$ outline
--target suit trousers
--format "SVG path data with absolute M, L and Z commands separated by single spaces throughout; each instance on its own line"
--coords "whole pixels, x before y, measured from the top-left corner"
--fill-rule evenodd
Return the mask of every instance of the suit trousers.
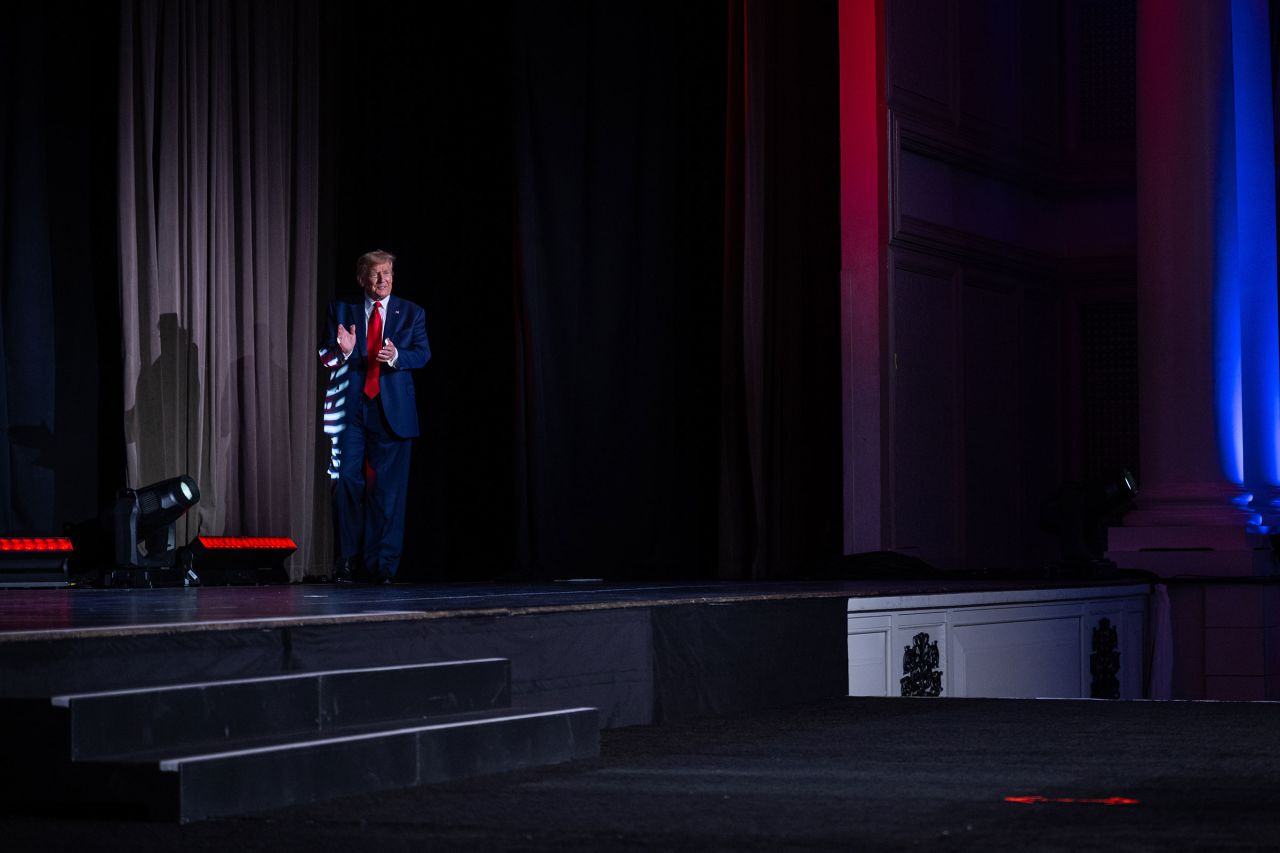
M 371 400 L 362 395 L 347 416 L 345 428 L 339 435 L 340 465 L 335 497 L 335 507 L 341 556 L 348 561 L 363 557 L 365 571 L 374 579 L 394 578 L 398 569 L 403 541 L 405 510 L 411 451 L 411 440 L 397 436 L 391 430 L 382 409 L 381 395 Z M 366 482 L 365 464 L 366 458 L 373 472 L 372 482 Z

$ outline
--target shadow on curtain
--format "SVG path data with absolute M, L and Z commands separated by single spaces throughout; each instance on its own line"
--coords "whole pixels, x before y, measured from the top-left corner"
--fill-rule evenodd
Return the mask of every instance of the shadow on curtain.
M 201 501 L 179 528 L 179 541 L 205 534 L 291 535 L 300 543 L 290 571 L 294 578 L 324 569 L 332 536 L 321 492 L 323 461 L 316 455 L 319 413 L 315 359 L 317 176 L 317 12 L 313 4 L 140 0 L 124 3 L 121 32 L 119 206 L 125 385 L 125 432 L 129 481 L 134 487 L 187 472 L 201 485 Z

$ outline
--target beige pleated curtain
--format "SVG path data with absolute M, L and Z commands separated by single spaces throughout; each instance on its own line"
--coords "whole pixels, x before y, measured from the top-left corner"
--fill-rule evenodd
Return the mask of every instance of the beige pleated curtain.
M 217 2 L 213 0 L 124 0 L 120 63 L 120 231 L 127 465 L 130 486 L 137 487 L 188 472 L 202 490 L 199 504 L 178 524 L 179 545 L 198 535 L 291 535 L 300 545 L 289 570 L 295 579 L 324 565 L 331 545 L 322 463 L 317 464 L 316 257 L 318 158 L 317 6 L 307 2 Z

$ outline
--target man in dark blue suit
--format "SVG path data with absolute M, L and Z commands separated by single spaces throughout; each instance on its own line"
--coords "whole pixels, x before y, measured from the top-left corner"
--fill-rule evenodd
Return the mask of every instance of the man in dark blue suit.
M 412 370 L 424 366 L 431 356 L 422 307 L 392 295 L 394 255 L 378 250 L 359 257 L 356 278 L 364 296 L 337 300 L 330 304 L 325 340 L 335 340 L 336 346 L 321 351 L 322 360 L 335 369 L 325 419 L 334 418 L 338 426 L 334 464 L 337 472 L 335 503 L 340 561 L 335 574 L 338 581 L 361 579 L 377 583 L 392 582 L 397 572 L 402 544 L 411 444 L 419 429 Z

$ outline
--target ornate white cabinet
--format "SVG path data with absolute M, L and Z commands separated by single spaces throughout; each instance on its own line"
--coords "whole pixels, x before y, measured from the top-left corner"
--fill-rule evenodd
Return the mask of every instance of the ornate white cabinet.
M 1144 650 L 1149 584 L 1121 585 L 850 598 L 848 605 L 848 662 L 849 696 L 904 696 L 1087 698 L 1143 698 Z

